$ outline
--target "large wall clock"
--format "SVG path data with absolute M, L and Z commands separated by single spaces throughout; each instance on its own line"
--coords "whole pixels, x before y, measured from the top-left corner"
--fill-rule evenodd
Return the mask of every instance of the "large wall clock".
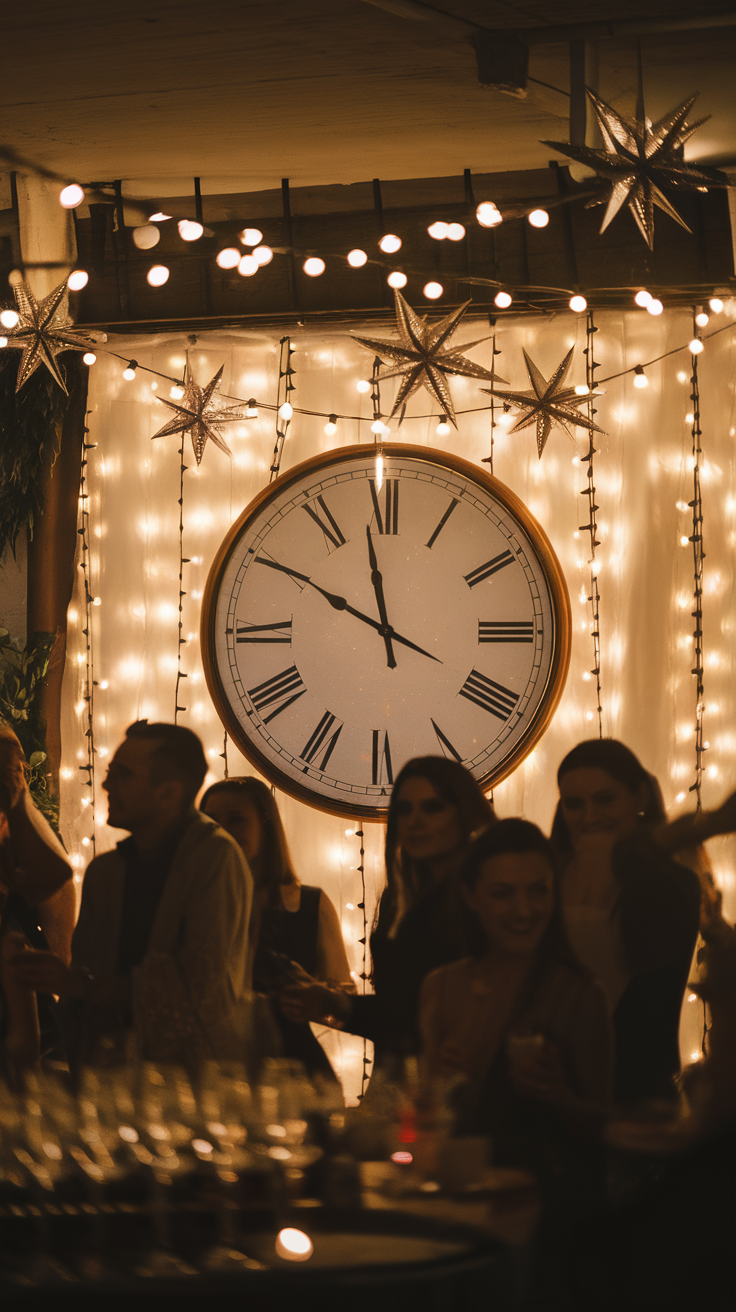
M 375 447 L 351 446 L 309 459 L 278 478 L 248 506 L 226 536 L 212 565 L 203 602 L 202 646 L 207 684 L 222 722 L 240 750 L 266 778 L 291 795 L 332 813 L 366 819 L 384 818 L 397 770 L 412 756 L 441 753 L 463 763 L 486 789 L 510 773 L 533 747 L 550 720 L 564 686 L 570 653 L 570 605 L 561 567 L 543 530 L 513 493 L 466 460 L 417 446 L 385 445 L 382 485 L 377 484 Z

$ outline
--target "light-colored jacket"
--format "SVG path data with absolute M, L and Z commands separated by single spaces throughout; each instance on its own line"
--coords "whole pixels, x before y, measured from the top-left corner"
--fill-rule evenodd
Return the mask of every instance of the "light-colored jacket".
M 198 1063 L 204 1060 L 244 1060 L 249 1034 L 251 962 L 249 926 L 253 892 L 253 878 L 238 845 L 209 818 L 195 811 L 177 847 L 154 921 L 146 956 L 132 974 L 132 1025 L 139 1056 L 150 1060 Z M 100 980 L 116 976 L 125 872 L 125 862 L 116 849 L 93 859 L 86 873 L 79 919 L 73 940 L 73 962 Z M 81 1006 L 69 1017 L 78 1039 L 72 1042 L 78 1060 L 89 1060 L 101 1033 L 117 1030 L 119 1040 L 123 1021 L 90 1006 Z

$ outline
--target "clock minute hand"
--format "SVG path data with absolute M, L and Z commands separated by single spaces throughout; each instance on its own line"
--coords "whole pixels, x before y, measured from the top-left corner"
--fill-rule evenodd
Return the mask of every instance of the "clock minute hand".
M 394 655 L 389 623 L 383 588 L 383 582 L 382 575 L 378 569 L 377 559 L 371 536 L 370 525 L 366 525 L 369 560 L 371 571 L 371 582 L 374 589 L 380 617 L 383 627 L 381 631 L 385 643 L 388 668 L 396 668 L 397 663 Z
M 345 598 L 327 591 L 316 584 L 306 575 L 296 570 L 264 557 L 255 557 L 255 562 L 280 571 L 288 575 L 301 580 L 312 587 L 322 595 L 334 609 L 350 614 L 378 632 L 384 628 L 382 623 L 365 614 L 348 604 Z M 442 663 L 440 659 L 390 628 L 390 635 L 393 640 L 437 662 Z

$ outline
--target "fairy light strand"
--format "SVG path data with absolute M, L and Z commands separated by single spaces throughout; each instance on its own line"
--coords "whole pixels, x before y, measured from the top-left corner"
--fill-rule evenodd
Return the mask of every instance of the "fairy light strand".
M 355 837 L 359 839 L 360 845 L 360 862 L 357 869 L 361 880 L 361 900 L 357 906 L 362 915 L 362 937 L 358 940 L 362 947 L 362 968 L 359 976 L 362 986 L 362 993 L 365 994 L 368 976 L 367 967 L 367 953 L 368 923 L 366 909 L 365 850 L 364 845 L 364 831 L 362 827 L 355 831 Z M 367 1040 L 364 1038 L 360 1099 L 364 1096 L 369 1078 L 370 1078 L 368 1070 L 371 1062 L 367 1055 Z
M 97 444 L 88 442 L 89 427 L 85 424 L 79 488 L 79 524 L 78 533 L 81 538 L 81 556 L 80 567 L 82 571 L 84 590 L 85 624 L 82 631 L 85 642 L 85 685 L 83 700 L 86 706 L 85 718 L 87 726 L 85 732 L 87 756 L 87 762 L 79 766 L 79 770 L 87 775 L 84 786 L 91 792 L 90 807 L 92 814 L 92 831 L 89 837 L 93 857 L 96 851 L 95 793 L 94 689 L 97 685 L 94 676 L 92 632 L 92 609 L 94 601 L 90 585 L 90 555 L 89 536 L 90 520 L 87 478 L 88 454 Z M 92 413 L 88 409 L 85 419 Z
M 188 677 L 187 673 L 182 670 L 182 648 L 187 641 L 183 636 L 183 599 L 187 594 L 183 587 L 183 569 L 185 564 L 190 563 L 188 558 L 184 557 L 184 519 L 183 515 L 184 495 L 184 477 L 187 467 L 184 460 L 185 438 L 185 431 L 181 432 L 181 445 L 179 450 L 180 462 L 179 533 L 179 576 L 177 667 L 175 690 L 175 700 L 174 723 L 178 724 L 178 714 L 186 711 L 187 707 L 180 705 L 180 687 L 182 680 Z
M 291 395 L 295 388 L 293 380 L 295 372 L 290 364 L 293 351 L 290 338 L 285 335 L 280 342 L 279 375 L 277 389 L 276 418 L 276 435 L 269 481 L 273 482 L 279 475 L 283 451 L 293 411 L 287 416 L 282 416 L 282 408 L 287 404 L 291 406 Z
M 596 684 L 597 709 L 599 738 L 603 737 L 601 685 L 600 610 L 600 596 L 596 563 L 596 548 L 601 545 L 597 537 L 597 517 L 596 490 L 594 478 L 594 456 L 596 452 L 593 429 L 588 431 L 589 442 L 588 451 L 581 459 L 587 466 L 587 486 L 579 493 L 588 500 L 588 523 L 579 527 L 579 531 L 588 532 L 590 540 L 590 591 L 587 599 L 591 609 L 592 632 L 594 656 L 594 666 L 591 672 Z M 584 351 L 586 372 L 587 398 L 586 405 L 588 418 L 592 423 L 597 412 L 594 404 L 595 370 L 600 367 L 594 358 L 594 337 L 598 330 L 594 323 L 593 311 L 588 310 L 586 317 L 586 344 Z
M 490 392 L 490 456 L 483 458 L 482 463 L 489 464 L 489 472 L 492 477 L 494 476 L 494 464 L 495 430 L 498 426 L 495 417 L 495 398 L 493 392 Z M 496 356 L 501 354 L 501 350 L 496 345 L 496 335 L 494 331 L 492 338 L 492 371 L 495 371 L 495 360 Z
M 702 454 L 699 389 L 698 354 L 691 354 L 692 449 L 693 463 L 693 499 L 690 504 L 692 512 L 692 536 L 694 583 L 694 609 L 691 615 L 695 622 L 694 633 L 694 665 L 691 671 L 696 680 L 695 765 L 695 779 L 689 791 L 695 793 L 698 812 L 702 807 L 702 786 L 704 747 L 704 712 L 703 601 L 703 583 L 705 554 L 703 546 L 703 511 L 701 485 L 701 460 Z M 693 335 L 697 338 L 697 328 L 695 324 Z

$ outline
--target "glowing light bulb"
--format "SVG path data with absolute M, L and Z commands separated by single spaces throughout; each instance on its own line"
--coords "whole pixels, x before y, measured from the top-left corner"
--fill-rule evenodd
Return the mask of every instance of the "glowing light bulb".
M 706 327 L 709 321 L 709 315 L 704 310 L 695 315 L 695 322 L 698 327 L 702 328 Z
M 633 382 L 635 387 L 641 389 L 648 387 L 649 381 L 641 365 L 635 366 Z
M 295 1228 L 288 1227 L 279 1231 L 275 1244 L 275 1251 L 280 1258 L 291 1261 L 305 1261 L 310 1258 L 314 1250 L 312 1241 L 304 1232 Z
M 255 398 L 250 398 L 247 403 L 246 414 L 248 418 L 254 418 L 258 417 L 258 410 Z
M 371 426 L 371 431 L 375 434 L 383 434 L 385 426 L 381 419 L 376 419 Z
M 486 201 L 480 203 L 476 209 L 476 219 L 480 225 L 488 228 L 497 226 L 503 221 L 503 217 L 499 210 L 494 202 Z
M 78 291 L 85 287 L 89 280 L 89 275 L 85 270 L 77 269 L 70 274 L 67 280 L 67 284 L 70 290 L 74 291 Z
M 444 287 L 438 282 L 434 281 L 430 281 L 423 287 L 423 295 L 428 299 L 435 300 L 443 295 Z
M 170 392 L 170 397 L 175 400 L 179 400 L 183 398 L 184 394 L 184 389 L 181 385 L 176 384 L 171 387 Z
M 380 493 L 383 484 L 384 466 L 384 460 L 382 454 L 377 454 L 376 458 L 375 475 L 375 484 L 377 493 Z
M 402 240 L 397 235 L 389 233 L 383 236 L 379 242 L 380 249 L 385 253 L 392 254 L 398 251 L 402 245 Z
M 131 360 L 126 368 L 123 372 L 123 378 L 127 381 L 132 381 L 135 377 L 137 366 L 137 361 Z
M 362 394 L 366 394 L 370 391 L 371 385 L 369 381 L 365 380 L 359 380 L 356 385 L 357 391 Z
M 451 241 L 456 242 L 462 240 L 465 236 L 465 226 L 458 222 L 454 222 L 447 225 L 447 238 Z
M 693 338 L 689 343 L 689 349 L 692 355 L 699 355 L 704 350 L 703 342 L 697 338 Z
M 290 402 L 286 401 L 280 407 L 278 412 L 279 418 L 289 421 L 293 416 L 293 407 Z
M 410 1165 L 413 1161 L 413 1155 L 409 1152 L 405 1150 L 399 1150 L 391 1154 L 391 1160 L 397 1164 L 402 1165 Z
M 273 250 L 267 245 L 262 244 L 256 247 L 252 252 L 252 256 L 257 262 L 259 266 L 265 266 L 273 260 Z
M 149 270 L 147 274 L 147 280 L 150 285 L 156 287 L 163 286 L 169 279 L 170 272 L 167 266 L 161 265 L 154 265 Z
M 445 240 L 448 236 L 448 224 L 442 221 L 436 221 L 427 228 L 429 236 L 435 240 Z
M 441 437 L 449 436 L 451 430 L 450 425 L 446 417 L 443 417 L 438 423 L 435 430 L 437 435 Z
M 575 386 L 575 394 L 579 396 L 585 396 L 589 394 L 589 387 L 585 384 L 579 384 Z
M 252 254 L 245 254 L 239 261 L 237 268 L 240 275 L 246 277 L 252 276 L 256 273 L 260 267 Z
M 219 251 L 216 257 L 216 262 L 219 267 L 223 269 L 232 269 L 237 267 L 241 259 L 240 252 L 234 247 L 228 247 Z
M 687 412 L 685 415 L 685 422 L 688 424 L 694 424 L 694 412 Z M 681 503 L 678 503 L 678 509 L 681 509 L 682 507 Z M 685 509 L 689 509 L 686 504 L 682 503 Z
M 687 547 L 689 542 L 689 538 L 685 535 L 680 536 L 680 546 Z
M 182 240 L 189 242 L 197 240 L 203 235 L 204 229 L 202 224 L 196 221 L 185 219 L 178 220 L 178 230 Z
M 59 197 L 60 204 L 65 208 L 70 209 L 76 208 L 84 199 L 84 192 L 81 186 L 77 184 L 69 184 L 61 190 Z
M 100 597 L 97 596 L 92 599 L 92 605 L 97 607 L 101 606 L 102 602 Z
M 574 313 L 583 313 L 587 308 L 587 301 L 585 297 L 578 294 L 570 298 L 569 307 Z
M 0 349 L 7 347 L 8 343 L 8 338 L 5 336 L 0 336 Z
M 164 222 L 172 219 L 172 215 L 159 211 L 150 215 L 149 216 L 149 222 L 154 223 Z
M 311 277 L 317 277 L 323 274 L 326 266 L 324 260 L 319 257 L 310 257 L 303 263 L 303 269 L 306 274 Z
M 255 228 L 246 227 L 241 233 L 239 239 L 243 245 L 255 247 L 262 241 L 263 235 L 261 231 Z
M 102 690 L 106 690 L 109 686 L 109 684 L 107 680 L 104 680 L 100 681 L 99 686 Z
M 400 289 L 406 286 L 407 282 L 407 276 L 402 272 L 398 270 L 394 270 L 388 275 L 387 279 L 388 285 L 393 288 Z
M 709 300 L 709 307 L 714 314 L 718 314 L 722 312 L 724 308 L 724 303 L 719 297 L 714 297 Z
M 138 249 L 146 250 L 155 247 L 158 243 L 160 239 L 160 230 L 155 224 L 149 223 L 133 229 L 132 238 L 135 245 Z
M 662 301 L 656 298 L 651 298 L 646 307 L 647 312 L 654 317 L 661 315 L 664 307 Z
M 96 361 L 97 357 L 94 352 L 88 351 L 90 352 L 85 352 L 82 358 L 83 359 L 83 363 L 89 366 L 93 365 Z
M 512 298 L 511 294 L 505 291 L 499 291 L 494 298 L 494 302 L 497 307 L 503 309 L 508 308 L 512 303 Z
M 636 294 L 634 298 L 636 304 L 642 308 L 646 308 L 651 302 L 653 298 L 649 292 L 645 289 L 641 289 Z
M 528 216 L 528 221 L 532 227 L 541 229 L 547 226 L 549 222 L 549 215 L 546 210 L 540 208 L 530 212 Z
M 19 321 L 19 315 L 15 310 L 9 309 L 5 309 L 0 312 L 0 323 L 3 327 L 11 330 L 16 327 Z
M 354 268 L 359 268 L 364 266 L 367 262 L 368 258 L 366 252 L 361 249 L 357 248 L 350 251 L 347 256 L 347 260 L 349 265 Z
M 337 432 L 337 416 L 332 413 L 324 427 L 324 431 L 326 435 L 331 436 Z
M 151 390 L 155 392 L 158 388 L 158 382 L 154 380 L 150 383 Z

